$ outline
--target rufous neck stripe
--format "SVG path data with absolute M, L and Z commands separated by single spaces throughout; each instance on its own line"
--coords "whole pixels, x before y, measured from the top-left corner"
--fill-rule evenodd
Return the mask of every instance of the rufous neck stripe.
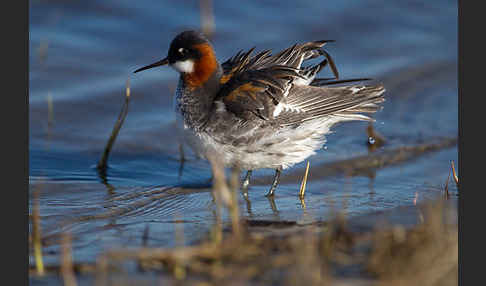
M 192 46 L 200 52 L 201 56 L 199 59 L 194 62 L 194 69 L 192 73 L 188 73 L 184 75 L 185 82 L 192 88 L 200 87 L 210 78 L 212 74 L 216 71 L 218 63 L 216 58 L 212 47 L 208 43 L 204 43 Z

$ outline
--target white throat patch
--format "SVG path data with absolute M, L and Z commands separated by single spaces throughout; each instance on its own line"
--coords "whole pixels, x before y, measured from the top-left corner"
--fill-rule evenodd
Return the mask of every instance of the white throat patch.
M 173 68 L 179 72 L 184 73 L 192 73 L 194 69 L 194 63 L 193 61 L 188 59 L 189 60 L 182 61 L 178 61 L 171 65 Z

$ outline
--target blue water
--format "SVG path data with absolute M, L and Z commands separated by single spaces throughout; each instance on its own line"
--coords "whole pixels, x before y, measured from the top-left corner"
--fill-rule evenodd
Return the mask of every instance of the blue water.
M 200 28 L 199 1 L 30 1 L 29 110 L 29 168 L 30 196 L 35 190 L 40 192 L 41 227 L 45 241 L 45 264 L 57 264 L 59 257 L 59 235 L 66 230 L 73 234 L 73 251 L 76 262 L 92 262 L 106 248 L 140 246 L 144 227 L 149 227 L 148 245 L 168 247 L 175 245 L 175 229 L 182 228 L 186 245 L 203 238 L 214 221 L 214 206 L 208 185 L 211 174 L 208 163 L 197 159 L 187 150 L 188 159 L 180 177 L 179 148 L 174 133 L 173 94 L 179 77 L 172 69 L 162 68 L 133 75 L 135 69 L 165 57 L 170 41 L 180 30 Z M 212 41 L 219 59 L 223 61 L 241 49 L 251 48 L 280 50 L 297 42 L 326 39 L 337 40 L 325 47 L 334 59 L 342 78 L 367 77 L 383 82 L 387 90 L 383 110 L 375 114 L 375 129 L 388 139 L 385 149 L 420 144 L 443 138 L 452 138 L 458 135 L 457 76 L 457 1 L 337 1 L 248 1 L 242 2 L 214 1 L 215 33 Z M 414 198 L 422 199 L 440 193 L 450 170 L 450 160 L 457 162 L 457 146 L 446 148 L 399 164 L 376 170 L 374 179 L 364 176 L 347 177 L 341 176 L 324 177 L 312 172 L 314 167 L 367 154 L 365 123 L 353 122 L 335 126 L 325 149 L 310 158 L 312 180 L 308 182 L 304 210 L 297 196 L 301 180 L 282 183 L 277 190 L 274 210 L 264 195 L 269 184 L 253 184 L 249 190 L 251 206 L 240 197 L 241 215 L 256 219 L 325 220 L 330 210 L 337 206 L 351 216 L 412 204 Z M 128 116 L 111 153 L 106 181 L 100 178 L 95 168 L 124 101 L 125 85 L 129 77 L 131 88 L 131 99 Z M 303 174 L 306 162 L 302 162 L 285 173 Z M 174 193 L 164 188 L 173 185 L 192 186 Z M 257 177 L 271 175 L 272 171 L 263 170 L 253 173 Z M 48 97 L 52 100 L 51 124 L 49 124 Z M 323 70 L 321 77 L 331 76 L 330 70 Z M 458 191 L 452 182 L 449 186 L 451 192 Z

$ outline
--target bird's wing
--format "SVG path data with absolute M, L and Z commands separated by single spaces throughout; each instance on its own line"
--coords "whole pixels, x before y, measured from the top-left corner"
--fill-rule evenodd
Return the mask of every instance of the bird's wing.
M 226 83 L 234 76 L 249 70 L 259 70 L 268 68 L 277 65 L 290 67 L 299 69 L 301 74 L 308 78 L 315 76 L 319 71 L 329 63 L 332 71 L 336 79 L 339 77 L 337 69 L 332 58 L 322 47 L 329 42 L 334 42 L 331 40 L 323 40 L 319 41 L 313 41 L 300 44 L 296 44 L 273 55 L 271 54 L 271 50 L 265 50 L 257 54 L 252 56 L 253 48 L 246 52 L 240 51 L 234 56 L 222 63 L 223 73 L 221 80 L 222 84 Z M 323 61 L 316 65 L 305 68 L 302 68 L 302 63 L 307 60 L 315 58 L 321 56 L 326 57 Z
M 338 73 L 332 58 L 322 48 L 328 41 L 323 40 L 294 45 L 273 55 L 269 49 L 252 56 L 253 48 L 246 52 L 240 51 L 233 57 L 222 63 L 223 75 L 220 81 L 222 88 L 216 99 L 221 99 L 225 105 L 226 109 L 245 119 L 254 116 L 264 119 L 272 119 L 275 107 L 286 97 L 290 88 L 294 85 L 302 84 L 306 85 L 310 84 L 321 69 L 329 63 L 337 79 Z M 314 66 L 302 67 L 304 61 L 315 58 L 324 55 L 324 60 Z
M 297 124 L 311 119 L 333 114 L 337 114 L 351 118 L 351 114 L 355 114 L 353 118 L 366 119 L 364 115 L 360 117 L 354 113 L 361 112 L 374 112 L 377 108 L 377 103 L 381 102 L 379 98 L 384 90 L 382 86 L 369 86 L 327 87 L 326 85 L 366 79 L 337 80 L 338 72 L 330 56 L 322 48 L 327 41 L 316 41 L 292 46 L 272 56 L 269 50 L 263 51 L 255 56 L 251 56 L 254 48 L 245 53 L 240 52 L 222 64 L 224 73 L 221 79 L 222 88 L 215 100 L 222 100 L 226 109 L 239 117 L 247 120 L 254 117 L 266 120 L 272 120 L 281 124 Z M 316 79 L 316 74 L 329 63 L 335 79 Z M 304 61 L 324 55 L 324 60 L 314 66 L 302 67 Z
M 377 111 L 382 107 L 378 105 L 384 101 L 383 93 L 386 90 L 382 84 L 376 85 L 356 85 L 336 87 L 298 86 L 293 86 L 284 102 L 279 103 L 274 110 L 274 120 L 278 120 L 279 125 L 297 125 L 310 120 L 328 117 L 335 117 L 338 121 L 355 120 L 361 120 L 372 121 L 374 120 L 362 113 L 373 113 Z
M 293 68 L 284 66 L 273 66 L 269 68 L 258 70 L 248 70 L 232 76 L 231 80 L 223 85 L 216 99 L 223 102 L 227 110 L 244 119 L 249 119 L 256 116 L 256 117 L 267 120 L 273 118 L 273 112 L 276 107 L 285 97 L 292 85 L 293 80 L 300 77 L 297 70 Z

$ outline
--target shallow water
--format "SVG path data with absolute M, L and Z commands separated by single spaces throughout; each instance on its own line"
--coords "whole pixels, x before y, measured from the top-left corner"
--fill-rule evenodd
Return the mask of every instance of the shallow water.
M 72 232 L 75 262 L 93 262 L 98 254 L 106 248 L 140 246 L 145 228 L 149 229 L 147 244 L 151 246 L 175 246 L 175 231 L 183 230 L 183 245 L 203 239 L 214 220 L 214 206 L 209 190 L 210 168 L 207 162 L 195 159 L 186 149 L 187 160 L 180 177 L 178 141 L 173 136 L 175 114 L 172 107 L 172 96 L 179 76 L 167 67 L 132 75 L 133 70 L 164 57 L 171 39 L 180 31 L 201 26 L 198 1 L 145 1 L 141 4 L 118 0 L 108 1 L 30 2 L 29 109 L 29 192 L 39 191 L 41 226 L 45 244 L 44 251 L 45 264 L 57 264 L 59 256 L 58 235 L 65 231 Z M 215 32 L 213 42 L 219 60 L 225 60 L 241 49 L 251 48 L 280 50 L 300 41 L 334 39 L 326 48 L 334 59 L 342 78 L 370 77 L 383 82 L 387 90 L 383 110 L 375 114 L 374 128 L 388 139 L 383 150 L 437 141 L 443 138 L 456 138 L 458 133 L 457 78 L 457 1 L 369 1 L 350 4 L 319 1 L 245 1 L 244 5 L 222 1 L 214 4 Z M 240 197 L 241 215 L 255 219 L 273 219 L 298 221 L 325 220 L 331 210 L 338 208 L 351 217 L 411 204 L 440 193 L 448 175 L 451 160 L 457 161 L 457 145 L 375 170 L 371 176 L 327 176 L 314 172 L 318 167 L 367 154 L 365 122 L 352 122 L 335 126 L 325 149 L 310 158 L 310 176 L 306 191 L 305 210 L 297 195 L 306 162 L 282 173 L 292 178 L 283 181 L 277 190 L 274 204 L 263 196 L 269 186 L 268 178 L 272 170 L 254 171 L 256 181 L 249 190 L 250 204 Z M 123 103 L 126 79 L 130 77 L 132 95 L 128 115 L 110 157 L 106 181 L 100 178 L 95 168 Z M 326 68 L 320 76 L 332 76 Z M 452 182 L 448 190 L 458 192 Z M 49 97 L 53 111 L 49 116 Z

